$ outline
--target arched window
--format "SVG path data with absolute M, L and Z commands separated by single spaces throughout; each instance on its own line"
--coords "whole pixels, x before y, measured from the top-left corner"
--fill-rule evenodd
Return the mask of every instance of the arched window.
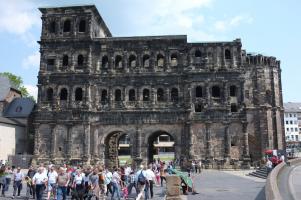
M 81 55 L 78 55 L 78 59 L 77 60 L 78 66 L 82 66 L 84 62 L 84 58 L 83 55 L 79 54 Z
M 203 91 L 201 86 L 197 86 L 195 90 L 195 96 L 198 98 L 203 97 Z
M 120 89 L 116 89 L 115 92 L 115 101 L 121 101 L 121 90 Z
M 85 20 L 81 20 L 79 24 L 79 32 L 85 32 L 86 30 L 86 21 Z
M 64 55 L 63 57 L 63 61 L 62 65 L 64 66 L 68 66 L 68 55 Z
M 143 101 L 149 101 L 150 99 L 150 91 L 148 89 L 144 89 L 143 92 Z
M 171 66 L 177 66 L 178 64 L 178 60 L 176 52 L 175 54 L 174 52 L 171 56 Z
M 226 49 L 225 52 L 225 59 L 231 59 L 231 51 L 228 49 Z
M 47 91 L 47 101 L 52 101 L 53 99 L 53 89 L 52 88 L 48 88 Z
M 102 90 L 101 97 L 101 101 L 103 102 L 107 102 L 108 101 L 108 97 L 107 90 Z
M 200 58 L 202 55 L 201 51 L 200 50 L 196 50 L 195 52 L 195 56 L 196 58 Z
M 178 91 L 178 89 L 176 88 L 172 88 L 171 93 L 171 101 L 175 102 L 178 101 L 179 96 Z
M 220 91 L 220 87 L 218 86 L 213 86 L 212 89 L 212 97 L 220 98 L 219 97 L 221 96 Z
M 51 23 L 50 21 L 49 28 L 49 32 L 51 33 L 55 33 L 56 31 L 56 23 L 57 22 L 53 21 Z
M 136 56 L 134 55 L 130 55 L 129 60 L 129 66 L 132 67 L 136 67 Z
M 203 107 L 202 104 L 195 104 L 195 112 L 202 112 Z
M 235 104 L 231 104 L 231 112 L 238 112 L 237 105 Z
M 158 54 L 157 57 L 157 66 L 159 67 L 163 67 L 164 65 L 164 56 L 162 54 Z
M 157 101 L 160 101 L 158 102 L 163 101 L 164 101 L 164 90 L 161 88 L 160 87 L 157 91 Z
M 77 88 L 75 91 L 75 101 L 82 101 L 83 97 L 83 92 L 82 88 Z
M 102 59 L 102 68 L 108 68 L 108 57 L 107 56 L 103 56 Z
M 236 95 L 237 91 L 237 90 L 236 86 L 232 85 L 231 87 L 230 85 L 230 95 L 231 97 L 235 97 L 237 94 Z
M 68 19 L 64 21 L 63 30 L 63 32 L 70 32 L 71 30 L 71 21 Z
M 143 66 L 145 67 L 149 67 L 150 65 L 150 59 L 149 55 L 144 55 L 143 58 Z
M 135 91 L 134 89 L 130 89 L 129 92 L 129 101 L 135 101 L 136 100 Z
M 115 58 L 115 67 L 118 68 L 122 68 L 122 57 L 119 55 L 118 54 Z
M 60 100 L 67 100 L 68 92 L 66 88 L 62 88 L 60 92 Z

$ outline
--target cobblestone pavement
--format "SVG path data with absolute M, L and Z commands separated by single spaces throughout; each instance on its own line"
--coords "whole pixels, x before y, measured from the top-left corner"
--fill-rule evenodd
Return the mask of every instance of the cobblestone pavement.
M 226 171 L 208 170 L 204 170 L 200 175 L 198 174 L 193 176 L 194 181 L 195 185 L 195 189 L 199 194 L 190 194 L 186 196 L 187 200 L 265 200 L 264 192 L 265 180 L 253 177 L 245 176 L 250 171 Z M 165 188 L 163 187 L 154 187 L 154 191 L 155 195 L 153 200 L 164 200 Z M 12 186 L 10 186 L 10 190 L 6 193 L 8 198 L 1 197 L 0 199 L 11 199 L 12 191 Z M 26 189 L 26 185 L 23 188 L 21 197 L 15 199 L 24 199 Z M 134 199 L 133 195 L 132 197 L 128 199 Z M 71 199 L 70 197 L 67 199 Z

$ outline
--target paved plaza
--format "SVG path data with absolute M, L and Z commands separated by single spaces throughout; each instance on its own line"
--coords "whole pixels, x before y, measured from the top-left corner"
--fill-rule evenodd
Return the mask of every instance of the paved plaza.
M 253 177 L 245 176 L 250 171 L 227 171 L 207 170 L 203 170 L 202 175 L 197 174 L 193 176 L 195 184 L 195 189 L 199 194 L 190 194 L 186 196 L 188 200 L 243 200 L 264 200 L 265 196 L 264 192 L 265 180 Z M 153 200 L 160 200 L 164 199 L 165 188 L 159 187 L 154 188 L 155 195 Z M 1 197 L 0 199 L 11 199 L 12 191 L 12 186 L 10 186 L 10 189 L 7 193 L 7 197 L 5 198 Z M 17 199 L 24 199 L 26 188 L 24 185 L 21 197 Z M 133 197 L 128 199 L 134 199 Z

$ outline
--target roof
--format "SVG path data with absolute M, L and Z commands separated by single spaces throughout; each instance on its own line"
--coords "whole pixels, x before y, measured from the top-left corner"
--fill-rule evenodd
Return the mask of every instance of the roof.
M 33 110 L 35 103 L 31 98 L 15 98 L 8 106 L 5 110 L 3 114 L 4 117 L 13 118 L 26 118 L 30 115 Z
M 19 93 L 21 92 L 10 82 L 10 81 L 8 77 L 0 75 L 0 101 L 2 101 L 6 98 L 9 93 L 10 90 L 13 90 Z
M 285 112 L 301 112 L 301 103 L 299 102 L 287 102 L 289 103 L 284 103 L 284 108 Z
M 67 10 L 71 9 L 75 10 L 86 9 L 91 9 L 95 16 L 97 20 L 105 32 L 105 33 L 108 37 L 112 37 L 112 35 L 110 31 L 104 21 L 102 17 L 98 11 L 98 10 L 95 5 L 87 5 L 84 4 L 80 5 L 73 5 L 57 7 L 45 7 L 39 8 L 40 12 L 44 14 L 48 11 L 46 10 Z
M 21 118 L 17 119 L 13 118 L 8 118 L 0 116 L 0 124 L 6 124 L 13 125 L 22 126 L 26 126 L 27 122 L 26 123 L 26 119 L 19 119 Z

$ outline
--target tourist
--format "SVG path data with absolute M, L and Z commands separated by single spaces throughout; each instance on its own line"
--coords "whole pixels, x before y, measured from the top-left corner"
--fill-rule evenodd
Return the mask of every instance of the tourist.
M 117 198 L 120 200 L 120 192 L 119 185 L 121 181 L 120 170 L 119 171 L 117 167 L 114 167 L 114 171 L 112 177 L 112 186 L 113 190 L 111 198 L 112 200 L 114 199 L 114 195 L 116 191 Z
M 163 187 L 163 181 L 164 179 L 166 183 L 166 171 L 165 167 L 166 169 L 165 162 L 163 162 L 160 168 L 160 173 L 161 187 Z
M 138 190 L 136 182 L 136 176 L 134 172 L 135 171 L 131 171 L 130 175 L 129 176 L 128 181 L 129 183 L 127 187 L 129 188 L 127 188 L 128 190 L 128 195 L 130 195 L 133 187 L 135 188 L 137 194 L 139 193 Z
M 269 174 L 272 170 L 273 168 L 273 164 L 270 159 L 267 159 L 266 165 L 267 169 L 267 173 Z
M 13 177 L 13 172 L 11 168 L 12 167 L 7 167 L 5 171 L 6 179 L 5 192 L 9 190 L 9 186 Z
M 27 181 L 26 179 L 27 185 L 26 196 L 29 200 L 30 195 L 32 195 L 32 198 L 35 198 L 35 188 L 33 184 L 32 185 L 32 180 L 35 174 L 36 174 L 36 170 L 32 167 L 34 166 L 30 166 L 27 174 Z
M 57 179 L 58 175 L 54 168 L 54 166 L 50 166 L 50 169 L 48 173 L 48 191 L 47 198 L 48 200 L 50 199 L 50 195 L 53 194 L 54 199 L 56 199 L 56 189 Z
M 99 174 L 99 179 L 100 195 L 100 199 L 105 199 L 106 191 L 107 193 L 107 188 L 105 182 L 105 174 L 106 174 L 103 167 L 99 167 L 99 171 L 98 176 Z
M 38 200 L 42 200 L 43 193 L 45 189 L 46 186 L 45 185 L 48 179 L 46 174 L 44 173 L 44 169 L 43 167 L 39 167 L 38 171 L 34 176 L 32 180 L 32 184 L 35 186 L 36 192 L 36 199 Z
M 147 182 L 145 190 L 146 195 L 144 196 L 146 196 L 145 199 L 148 199 L 148 189 L 150 192 L 151 197 L 152 199 L 154 195 L 153 190 L 153 186 L 156 179 L 156 177 L 153 171 L 152 170 L 152 165 L 149 165 L 148 169 L 146 170 L 146 174 Z
M 160 168 L 156 167 L 155 172 L 154 170 L 156 177 L 156 185 L 159 186 L 160 186 Z
M 14 187 L 13 194 L 13 198 L 15 198 L 16 194 L 17 190 L 18 191 L 17 196 L 21 196 L 20 195 L 22 188 L 22 182 L 24 178 L 24 176 L 22 172 L 21 173 L 21 169 L 22 168 L 18 167 L 16 172 L 14 173 L 13 178 L 13 189 Z
M 1 166 L 0 171 L 0 190 L 2 187 L 2 193 L 1 191 L 2 196 L 5 196 L 6 182 L 5 167 L 6 166 Z
M 99 199 L 99 182 L 98 169 L 96 168 L 94 168 L 92 174 L 90 174 L 89 179 L 90 187 L 93 192 L 93 194 L 97 200 Z
M 72 184 L 73 191 L 74 191 L 72 196 L 73 198 L 82 200 L 83 199 L 84 191 L 84 179 L 83 175 L 79 169 L 77 169 Z
M 128 181 L 129 177 L 129 176 L 132 170 L 131 167 L 126 164 L 125 167 L 125 183 L 128 184 L 129 180 Z
M 111 188 L 112 184 L 112 172 L 110 172 L 106 167 L 105 170 L 105 178 L 106 192 L 106 196 L 108 196 L 109 191 L 112 196 L 113 191 L 112 193 L 112 186 Z
M 147 180 L 146 177 L 146 167 L 142 165 L 141 164 L 139 172 L 138 170 L 136 174 L 136 180 L 139 193 L 138 194 L 136 200 L 140 200 L 143 195 L 143 194 Z
M 66 200 L 67 192 L 67 187 L 70 180 L 70 178 L 68 174 L 61 166 L 59 169 L 59 173 L 57 179 L 57 200 Z

